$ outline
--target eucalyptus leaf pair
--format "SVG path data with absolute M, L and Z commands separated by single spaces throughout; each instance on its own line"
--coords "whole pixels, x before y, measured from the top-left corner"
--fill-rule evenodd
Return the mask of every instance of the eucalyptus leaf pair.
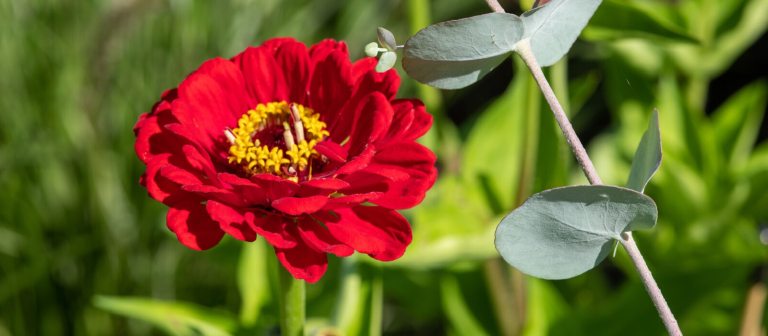
M 507 13 L 491 13 L 432 25 L 420 31 L 405 43 L 403 57 L 403 66 L 407 73 L 415 79 L 426 84 L 443 89 L 458 89 L 469 85 L 477 81 L 497 66 L 514 52 L 521 41 L 529 40 L 535 57 L 541 66 L 551 66 L 566 54 L 601 2 L 600 0 L 554 0 L 519 16 Z

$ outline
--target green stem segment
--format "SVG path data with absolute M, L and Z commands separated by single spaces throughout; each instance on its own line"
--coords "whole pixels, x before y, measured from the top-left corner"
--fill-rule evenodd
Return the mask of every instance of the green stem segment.
M 593 185 L 602 183 L 592 162 L 574 130 L 564 111 L 542 71 L 533 53 L 528 38 L 518 42 L 516 50 L 529 68 L 551 108 L 568 144 L 572 150 L 589 181 Z M 682 335 L 677 322 L 634 241 L 630 232 L 626 232 L 621 235 L 620 241 L 627 251 L 640 276 L 642 281 L 664 324 L 669 334 L 675 336 Z
M 278 269 L 279 285 L 280 319 L 281 335 L 286 336 L 304 336 L 305 312 L 305 281 L 296 279 L 277 261 L 276 265 Z

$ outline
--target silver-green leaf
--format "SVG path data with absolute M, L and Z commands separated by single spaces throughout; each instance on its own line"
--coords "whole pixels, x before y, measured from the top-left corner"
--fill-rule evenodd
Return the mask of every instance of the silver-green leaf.
M 458 89 L 469 85 L 477 81 L 508 57 L 522 36 L 524 28 L 520 17 L 506 13 L 490 13 L 467 18 L 439 23 L 426 27 L 408 40 L 404 46 L 403 67 L 410 76 L 423 83 L 442 89 Z
M 387 51 L 381 55 L 375 68 L 376 72 L 384 72 L 390 69 L 395 65 L 397 57 L 396 53 L 392 51 Z
M 553 64 L 563 57 L 569 50 L 600 4 L 602 0 L 552 0 L 544 5 L 524 13 L 521 18 L 525 28 L 523 38 L 530 39 L 533 52 L 540 66 L 548 66 Z
M 643 192 L 647 184 L 658 169 L 661 163 L 662 158 L 661 137 L 659 126 L 658 110 L 654 110 L 648 127 L 641 140 L 635 153 L 629 178 L 626 187 L 639 192 Z
M 591 186 L 573 186 L 553 189 L 541 192 L 530 197 L 526 202 L 503 219 L 496 230 L 495 246 L 506 262 L 527 274 L 544 279 L 564 279 L 574 277 L 591 269 L 601 262 L 611 251 L 612 240 L 619 239 L 622 232 L 654 227 L 657 217 L 657 210 L 654 201 L 647 196 L 632 190 L 614 186 L 595 185 Z
M 392 32 L 382 27 L 377 27 L 377 35 L 379 43 L 390 51 L 395 51 L 397 47 L 396 40 Z

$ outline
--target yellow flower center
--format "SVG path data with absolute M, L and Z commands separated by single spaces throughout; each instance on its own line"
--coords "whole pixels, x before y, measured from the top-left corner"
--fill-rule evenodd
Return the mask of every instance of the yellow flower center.
M 319 120 L 319 115 L 309 108 L 298 104 L 281 101 L 258 105 L 243 115 L 239 120 L 235 129 L 227 129 L 223 132 L 230 143 L 228 160 L 230 164 L 238 164 L 250 175 L 262 173 L 267 173 L 283 177 L 295 181 L 310 179 L 312 172 L 312 160 L 321 157 L 314 147 L 330 133 L 326 129 L 326 124 Z

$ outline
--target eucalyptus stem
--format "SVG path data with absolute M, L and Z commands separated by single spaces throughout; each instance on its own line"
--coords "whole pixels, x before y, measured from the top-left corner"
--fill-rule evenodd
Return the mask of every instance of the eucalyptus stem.
M 631 232 L 622 232 L 620 241 L 628 253 L 633 263 L 636 267 L 639 273 L 643 283 L 653 302 L 669 334 L 673 336 L 680 336 L 682 333 L 676 320 L 649 269 L 636 244 L 632 236 Z
M 275 263 L 278 269 L 279 285 L 278 287 L 279 295 L 281 336 L 304 336 L 305 312 L 305 281 L 296 279 L 279 263 Z
M 590 184 L 596 185 L 603 184 L 593 164 L 580 140 L 574 130 L 568 118 L 555 94 L 543 73 L 532 51 L 529 39 L 523 39 L 517 43 L 516 51 L 527 65 L 545 97 L 553 112 L 556 120 L 569 146 L 572 150 L 578 162 L 582 168 Z
M 501 6 L 497 0 L 485 0 L 487 4 L 494 12 L 503 13 L 505 12 L 504 8 Z
M 572 126 L 534 56 L 528 39 L 524 39 L 517 43 L 516 50 L 528 67 L 554 113 L 555 118 L 575 156 L 590 183 L 594 185 L 602 183 L 592 162 Z M 623 232 L 620 241 L 627 251 L 633 263 L 639 272 L 641 279 L 669 334 L 675 336 L 682 335 L 676 320 L 644 260 L 630 232 Z

